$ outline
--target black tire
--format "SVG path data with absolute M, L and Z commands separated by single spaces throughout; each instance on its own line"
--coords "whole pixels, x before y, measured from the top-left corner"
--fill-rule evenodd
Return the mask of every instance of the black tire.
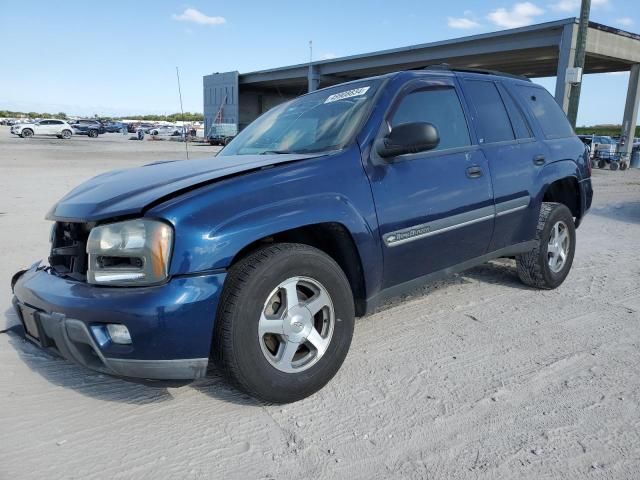
M 231 268 L 227 276 L 218 311 L 212 353 L 213 361 L 235 385 L 252 396 L 270 403 L 286 403 L 296 401 L 311 395 L 327 384 L 340 368 L 349 350 L 354 328 L 354 305 L 350 285 L 343 271 L 334 260 L 320 250 L 306 245 L 286 243 L 268 245 L 241 260 Z M 310 367 L 300 372 L 288 373 L 279 370 L 268 361 L 263 352 L 258 334 L 258 323 L 266 302 L 274 288 L 291 277 L 305 277 L 314 279 L 322 284 L 331 299 L 335 313 L 335 319 L 332 336 L 324 354 Z
M 62 131 L 61 138 L 65 139 L 69 139 L 72 137 L 72 133 L 70 130 L 66 129 Z
M 574 220 L 571 212 L 564 204 L 545 202 L 541 206 L 535 239 L 536 245 L 534 249 L 528 253 L 517 256 L 516 259 L 518 276 L 523 283 L 532 287 L 543 289 L 554 289 L 563 283 L 571 268 L 575 252 L 576 238 Z M 559 222 L 564 222 L 569 240 L 568 250 L 564 263 L 559 271 L 554 272 L 549 265 L 549 242 L 553 227 Z
M 98 131 L 94 129 L 90 129 L 88 132 L 88 136 L 91 138 L 97 138 L 98 136 Z
M 621 161 L 619 166 L 621 171 L 623 171 L 627 169 L 628 167 L 628 165 L 626 161 L 623 161 L 622 163 Z
M 33 136 L 34 134 L 33 130 L 27 128 L 22 130 L 20 136 L 23 138 L 29 138 Z
M 615 161 L 611 161 L 609 166 L 611 170 L 616 171 L 614 170 L 618 170 L 619 166 L 619 162 Z
M 597 164 L 598 166 L 598 168 L 603 169 L 606 167 L 606 161 L 604 159 L 600 159 Z

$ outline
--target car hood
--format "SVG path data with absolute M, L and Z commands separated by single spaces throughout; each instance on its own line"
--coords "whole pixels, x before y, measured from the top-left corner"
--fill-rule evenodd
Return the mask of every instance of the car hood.
M 319 154 L 278 154 L 274 155 L 256 155 L 222 156 L 212 158 L 193 160 L 158 162 L 141 167 L 109 172 L 95 177 L 81 184 L 61 199 L 47 214 L 47 219 L 62 221 L 98 221 L 111 218 L 139 214 L 150 204 L 162 199 L 166 199 L 197 187 L 209 184 L 218 180 L 264 167 L 319 156 Z

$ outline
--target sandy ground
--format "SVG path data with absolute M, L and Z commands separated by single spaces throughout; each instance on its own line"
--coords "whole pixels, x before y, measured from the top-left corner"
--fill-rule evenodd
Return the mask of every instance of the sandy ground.
M 640 171 L 620 172 L 598 171 L 594 173 L 596 197 L 593 209 L 578 232 L 578 246 L 573 269 L 565 284 L 555 291 L 535 291 L 520 285 L 511 261 L 495 262 L 422 289 L 358 321 L 351 351 L 338 376 L 317 395 L 288 406 L 266 406 L 231 389 L 212 371 L 210 378 L 186 386 L 144 385 L 90 372 L 29 345 L 12 331 L 0 335 L 0 479 L 76 478 L 80 479 L 125 478 L 235 478 L 246 479 L 331 478 L 581 479 L 585 478 L 636 479 L 640 470 L 640 294 L 637 289 L 640 278 Z M 124 141 L 121 137 L 77 138 L 70 141 L 10 138 L 5 129 L 0 130 L 0 326 L 16 324 L 10 305 L 9 274 L 47 255 L 48 223 L 42 218 L 54 201 L 81 180 L 105 170 L 184 156 L 181 144 Z M 192 156 L 212 156 L 213 147 L 193 147 Z

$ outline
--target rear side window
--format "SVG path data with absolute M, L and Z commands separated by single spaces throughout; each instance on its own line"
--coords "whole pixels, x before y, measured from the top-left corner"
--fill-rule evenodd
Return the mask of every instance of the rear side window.
M 537 120 L 544 134 L 547 139 L 562 138 L 572 136 L 574 132 L 564 113 L 549 92 L 541 87 L 519 85 L 516 89 L 521 99 Z
M 513 141 L 515 137 L 509 117 L 496 86 L 493 82 L 478 80 L 465 80 L 465 90 L 469 98 L 470 102 L 474 107 L 477 114 L 477 121 L 480 133 L 479 142 L 482 144 L 507 141 Z
M 519 106 L 517 106 L 510 93 L 506 92 L 502 87 L 501 91 L 505 105 L 507 106 L 516 138 L 521 139 L 531 138 L 533 136 L 530 128 Z
M 441 150 L 469 146 L 470 140 L 468 128 L 459 98 L 453 87 L 439 87 L 414 91 L 406 95 L 401 101 L 391 119 L 391 127 L 404 123 L 421 122 L 428 122 L 433 124 L 438 130 L 440 137 L 440 144 L 433 150 Z

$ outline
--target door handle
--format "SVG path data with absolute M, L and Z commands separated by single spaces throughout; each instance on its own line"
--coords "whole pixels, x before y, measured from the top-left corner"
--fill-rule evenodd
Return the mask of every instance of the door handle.
M 541 154 L 533 157 L 533 163 L 536 165 L 542 165 L 546 162 L 545 157 L 543 154 Z
M 478 178 L 482 176 L 482 169 L 478 166 L 471 166 L 466 169 L 466 173 L 469 178 Z

